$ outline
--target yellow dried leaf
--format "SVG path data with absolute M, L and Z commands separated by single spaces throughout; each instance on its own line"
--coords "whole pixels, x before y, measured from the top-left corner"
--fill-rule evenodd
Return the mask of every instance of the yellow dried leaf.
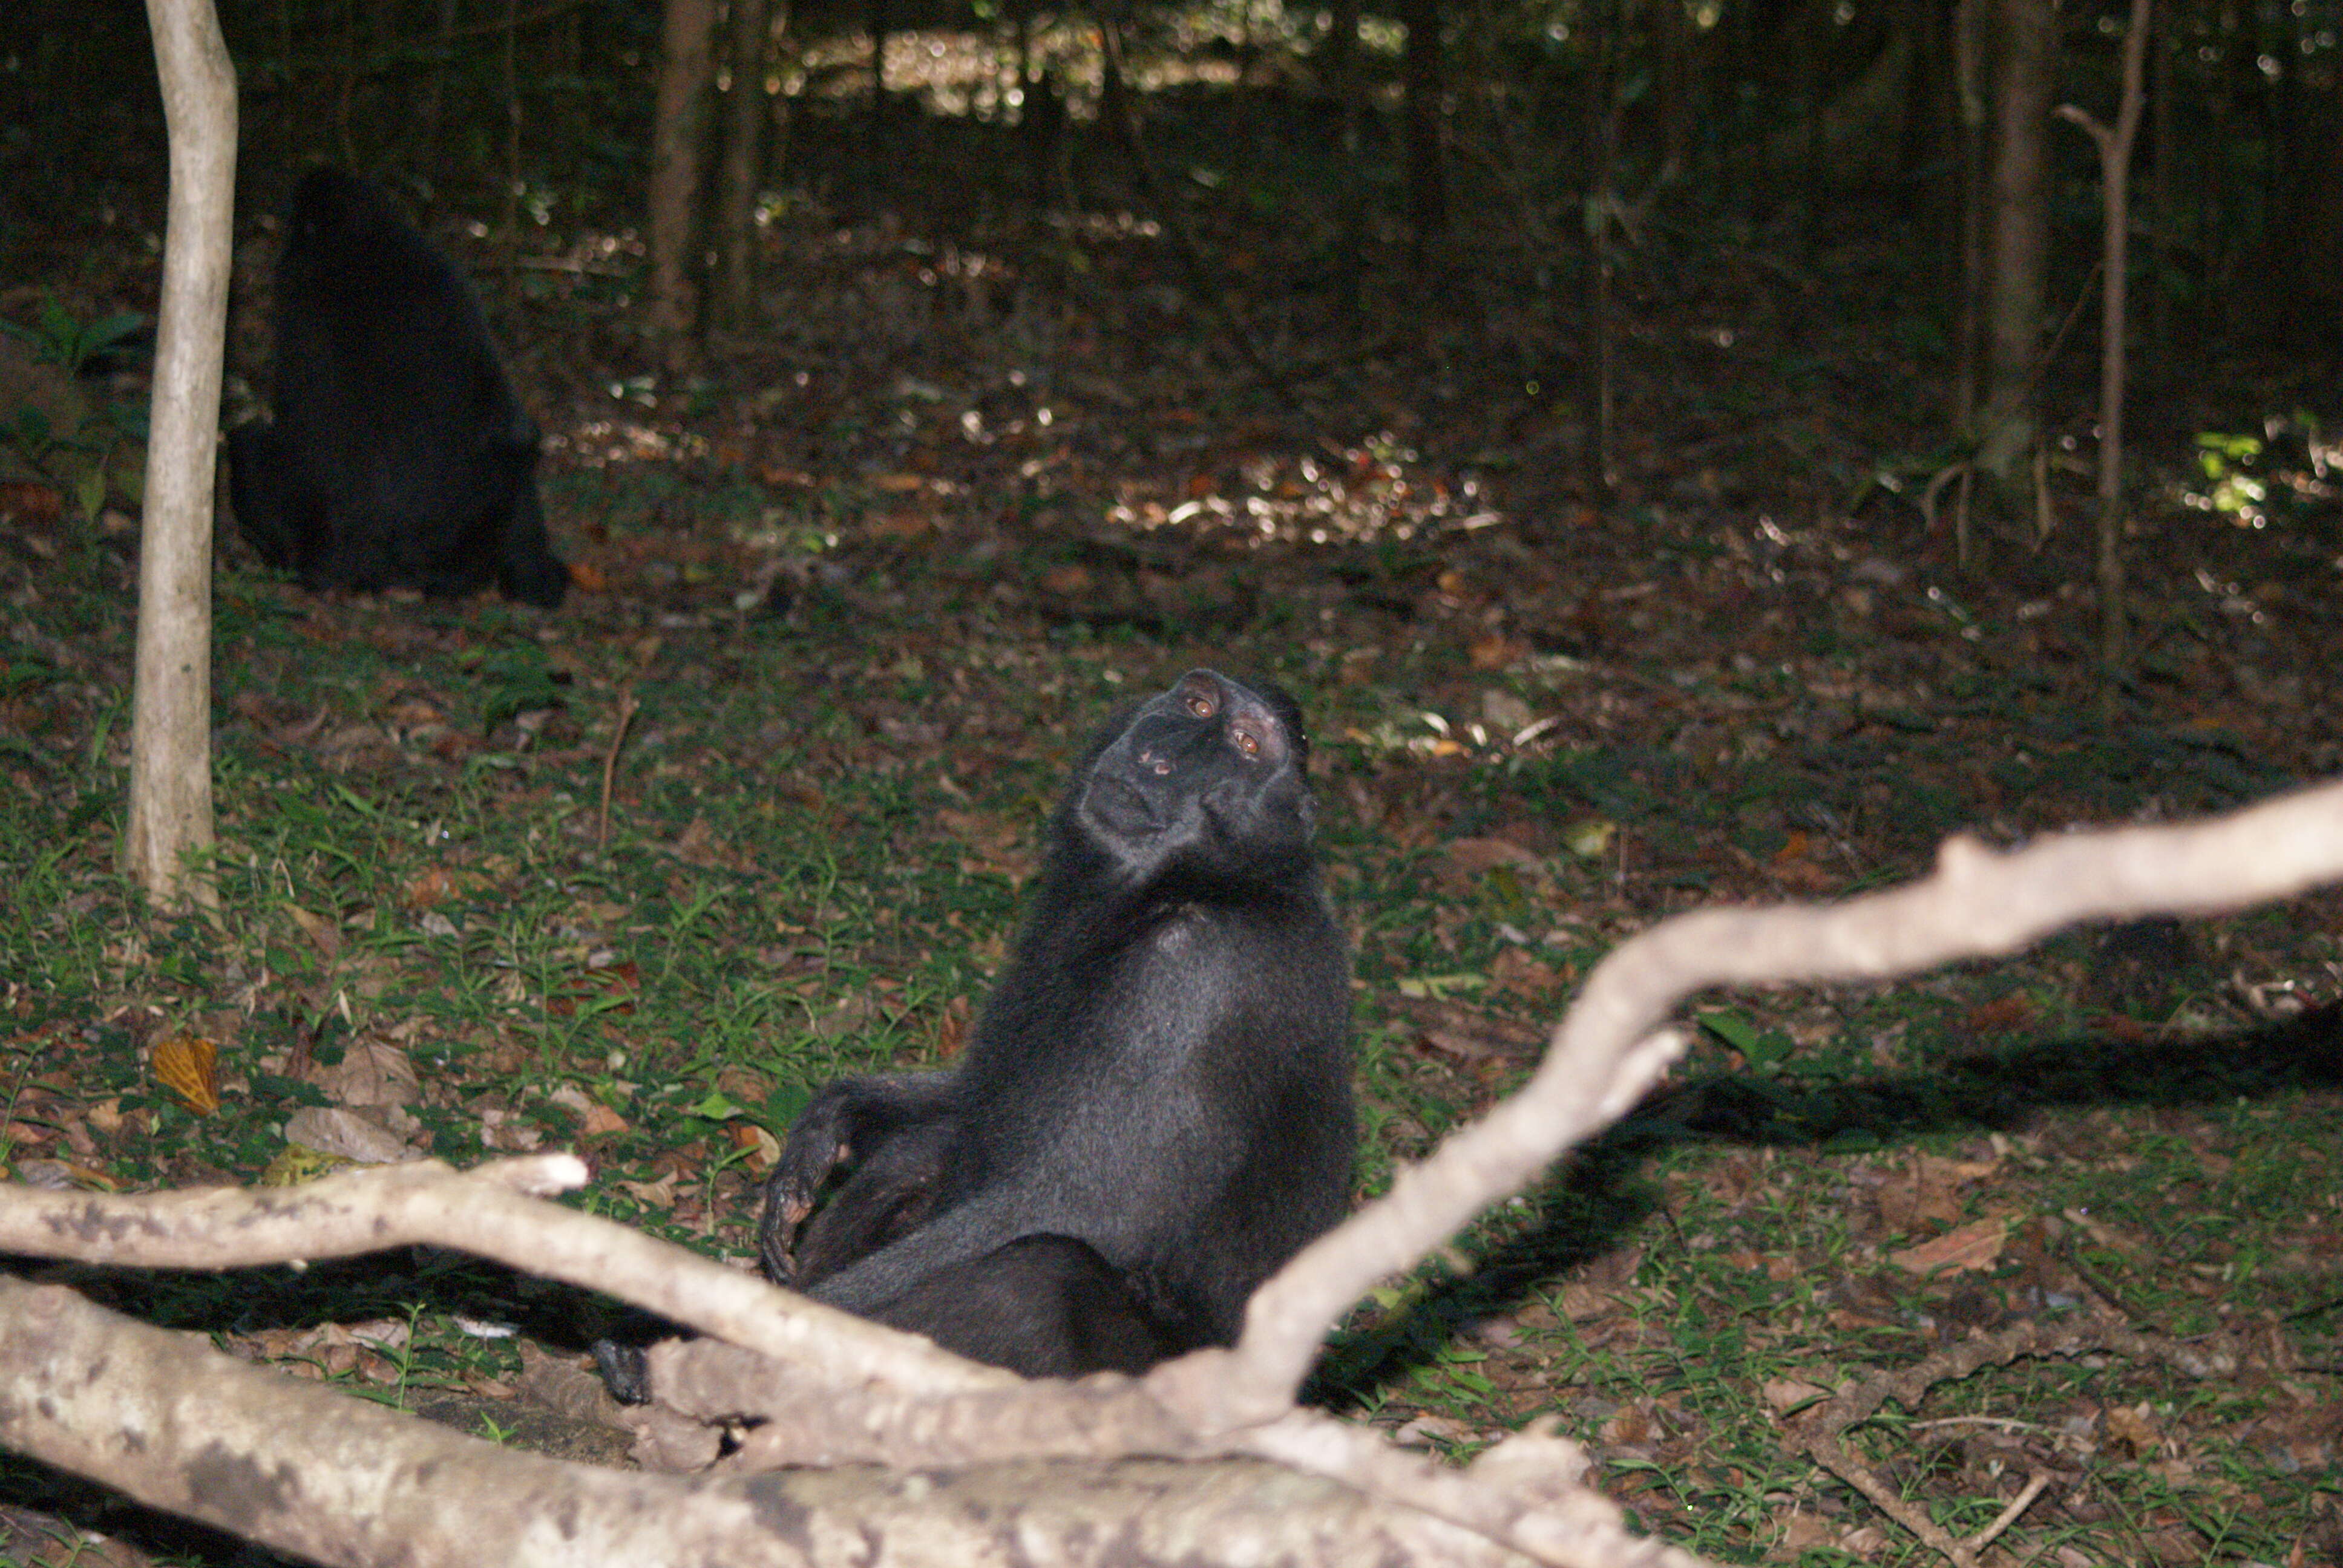
M 317 1150 L 304 1145 L 288 1143 L 265 1168 L 256 1184 L 265 1187 L 294 1186 L 317 1178 L 356 1162 L 347 1156 Z
M 220 1109 L 216 1044 L 200 1036 L 177 1033 L 157 1041 L 151 1053 L 150 1067 L 155 1078 L 199 1115 L 211 1115 Z

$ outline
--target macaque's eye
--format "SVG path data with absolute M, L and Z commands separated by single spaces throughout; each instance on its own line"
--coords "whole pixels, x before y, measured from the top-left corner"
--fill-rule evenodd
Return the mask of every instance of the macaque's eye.
M 1186 707 L 1192 716 L 1201 719 L 1211 718 L 1216 710 L 1217 705 L 1212 696 L 1199 692 L 1192 692 L 1185 699 Z

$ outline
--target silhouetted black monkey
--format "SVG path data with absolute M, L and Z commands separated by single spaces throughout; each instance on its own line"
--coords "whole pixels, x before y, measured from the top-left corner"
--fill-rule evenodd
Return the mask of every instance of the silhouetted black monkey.
M 960 1064 L 942 1072 L 846 1079 L 820 1091 L 792 1127 L 765 1195 L 759 1244 L 767 1273 L 825 1301 L 1031 1377 L 1137 1370 L 1202 1345 L 1233 1343 L 1252 1289 L 1344 1211 L 1355 1144 L 1347 1034 L 1349 962 L 1312 853 L 1313 809 L 1305 778 L 1306 741 L 1292 699 L 1199 669 L 1118 719 L 1090 748 L 1049 828 L 1044 866 L 1026 925 Z M 844 1171 L 826 1206 L 814 1209 L 825 1183 Z
M 372 589 L 406 585 L 440 595 L 468 594 L 493 579 L 508 598 L 549 608 L 560 605 L 570 578 L 548 544 L 536 485 L 538 432 L 516 401 L 471 289 L 452 264 L 402 219 L 378 187 L 338 169 L 317 168 L 304 175 L 295 189 L 276 280 L 273 424 L 247 424 L 229 433 L 231 501 L 241 528 L 267 564 L 295 571 L 307 586 Z

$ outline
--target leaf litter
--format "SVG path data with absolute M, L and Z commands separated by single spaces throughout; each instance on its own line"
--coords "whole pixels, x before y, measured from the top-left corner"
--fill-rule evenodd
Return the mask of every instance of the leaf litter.
M 890 225 L 806 212 L 775 225 L 766 262 L 778 327 L 727 367 L 708 394 L 612 397 L 610 367 L 538 363 L 555 531 L 578 559 L 579 592 L 552 618 L 407 598 L 319 598 L 244 571 L 232 551 L 219 604 L 222 865 L 233 912 L 223 933 L 135 916 L 109 869 L 124 733 L 108 719 L 127 686 L 131 565 L 116 545 L 68 551 L 52 526 L 1 521 L 14 655 L 0 695 L 10 841 L 28 904 L 8 915 L 1 1151 L 14 1179 L 67 1187 L 258 1181 L 290 1150 L 378 1159 L 580 1145 L 598 1167 L 593 1202 L 676 1239 L 743 1259 L 757 1175 L 809 1088 L 837 1071 L 949 1056 L 1004 953 L 1037 824 L 1080 737 L 1190 663 L 1262 669 L 1303 694 L 1316 735 L 1327 856 L 1359 949 L 1364 1186 L 1374 1188 L 1525 1071 L 1575 982 L 1625 936 L 1702 902 L 1831 897 L 1917 873 L 1952 829 L 2012 841 L 2071 821 L 2180 817 L 2334 771 L 2332 571 L 2306 534 L 2215 526 L 2152 500 L 2137 521 L 2141 668 L 2119 722 L 2098 719 L 2080 528 L 1999 553 L 1985 576 L 1884 488 L 1848 507 L 1846 473 L 1924 444 L 1926 406 L 1848 310 L 1805 350 L 1869 395 L 1784 399 L 1757 331 L 1694 358 L 1648 338 L 1624 351 L 1617 493 L 1596 505 L 1571 475 L 1569 420 L 1496 355 L 1427 352 L 1395 337 L 1287 398 L 1234 380 L 1132 231 L 970 236 L 951 256 Z M 1675 1079 L 1621 1127 L 1355 1315 L 1331 1349 L 1318 1395 L 1423 1444 L 1467 1452 L 1542 1414 L 1592 1448 L 1602 1483 L 1653 1530 L 1740 1561 L 1926 1561 L 1859 1487 L 1795 1446 L 1826 1402 L 1979 1337 L 2113 1321 L 2229 1369 L 2194 1376 L 2148 1354 L 2017 1355 L 1887 1402 L 1844 1438 L 1868 1475 L 1972 1531 L 2050 1478 L 1984 1560 L 2085 1563 L 2331 1561 L 2343 1549 L 2337 901 L 2207 923 L 2136 951 L 2080 933 L 2009 962 L 1865 989 L 1704 1000 L 1715 1017 Z M 528 1315 L 510 1298 L 392 1317 L 327 1297 L 330 1321 L 227 1330 L 250 1353 L 379 1385 L 503 1389 L 519 1376 L 505 1345 L 448 1325 Z M 1085 246 L 1088 283 L 1050 266 L 1052 244 Z M 1470 347 L 1465 327 L 1434 319 L 1430 347 Z

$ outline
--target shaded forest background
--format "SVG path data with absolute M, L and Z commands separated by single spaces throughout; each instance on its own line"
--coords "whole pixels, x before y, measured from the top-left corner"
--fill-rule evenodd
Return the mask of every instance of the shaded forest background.
M 744 1254 L 761 1141 L 838 1070 L 950 1058 L 1004 950 L 1039 814 L 1080 734 L 1119 700 L 1201 662 L 1264 671 L 1300 693 L 1318 739 L 1328 861 L 1359 952 L 1364 1191 L 1513 1084 L 1577 979 L 1623 937 L 1696 902 L 1833 896 L 1915 874 L 1954 829 L 2005 842 L 2083 820 L 2183 817 L 2337 770 L 2343 108 L 2335 0 L 2160 4 L 2133 185 L 2125 662 L 2103 667 L 2092 559 L 2101 244 L 2097 155 L 2057 105 L 2111 119 L 2127 6 L 2010 1 L 1180 7 L 772 9 L 736 55 L 744 5 L 709 13 L 708 88 L 684 93 L 689 231 L 662 280 L 652 210 L 663 37 L 690 3 L 222 4 L 243 109 L 227 424 L 264 403 L 275 212 L 312 160 L 368 173 L 472 276 L 547 447 L 547 509 L 578 588 L 562 612 L 307 594 L 259 570 L 222 515 L 216 648 L 224 928 L 152 918 L 115 874 L 145 394 L 136 317 L 153 315 L 166 164 L 150 45 L 136 8 L 18 0 L 0 30 L 0 568 L 9 660 L 0 678 L 8 1176 L 90 1189 L 287 1179 L 340 1159 L 581 1146 L 601 1178 L 588 1204 L 711 1251 Z M 2338 922 L 2328 900 L 2235 920 L 2095 932 L 1906 989 L 1718 998 L 1664 1100 L 1359 1312 L 1329 1353 L 1321 1399 L 1445 1452 L 1554 1414 L 1643 1525 L 1721 1559 L 1825 1563 L 1936 1560 L 1782 1435 L 1824 1387 L 1915 1362 L 1963 1332 L 2092 1311 L 2240 1358 L 2217 1383 L 2145 1362 L 1993 1369 L 1860 1434 L 1868 1463 L 1950 1529 L 1982 1526 L 2035 1474 L 2054 1480 L 1989 1562 L 2310 1563 L 2343 1556 Z M 422 1256 L 381 1267 L 92 1286 L 256 1357 L 551 1446 L 488 1320 L 574 1351 L 575 1311 L 514 1278 Z M 18 1465 L 0 1471 L 16 1552 L 99 1525 L 165 1560 L 226 1554 Z M 2040 177 L 1997 185 L 2009 103 Z

